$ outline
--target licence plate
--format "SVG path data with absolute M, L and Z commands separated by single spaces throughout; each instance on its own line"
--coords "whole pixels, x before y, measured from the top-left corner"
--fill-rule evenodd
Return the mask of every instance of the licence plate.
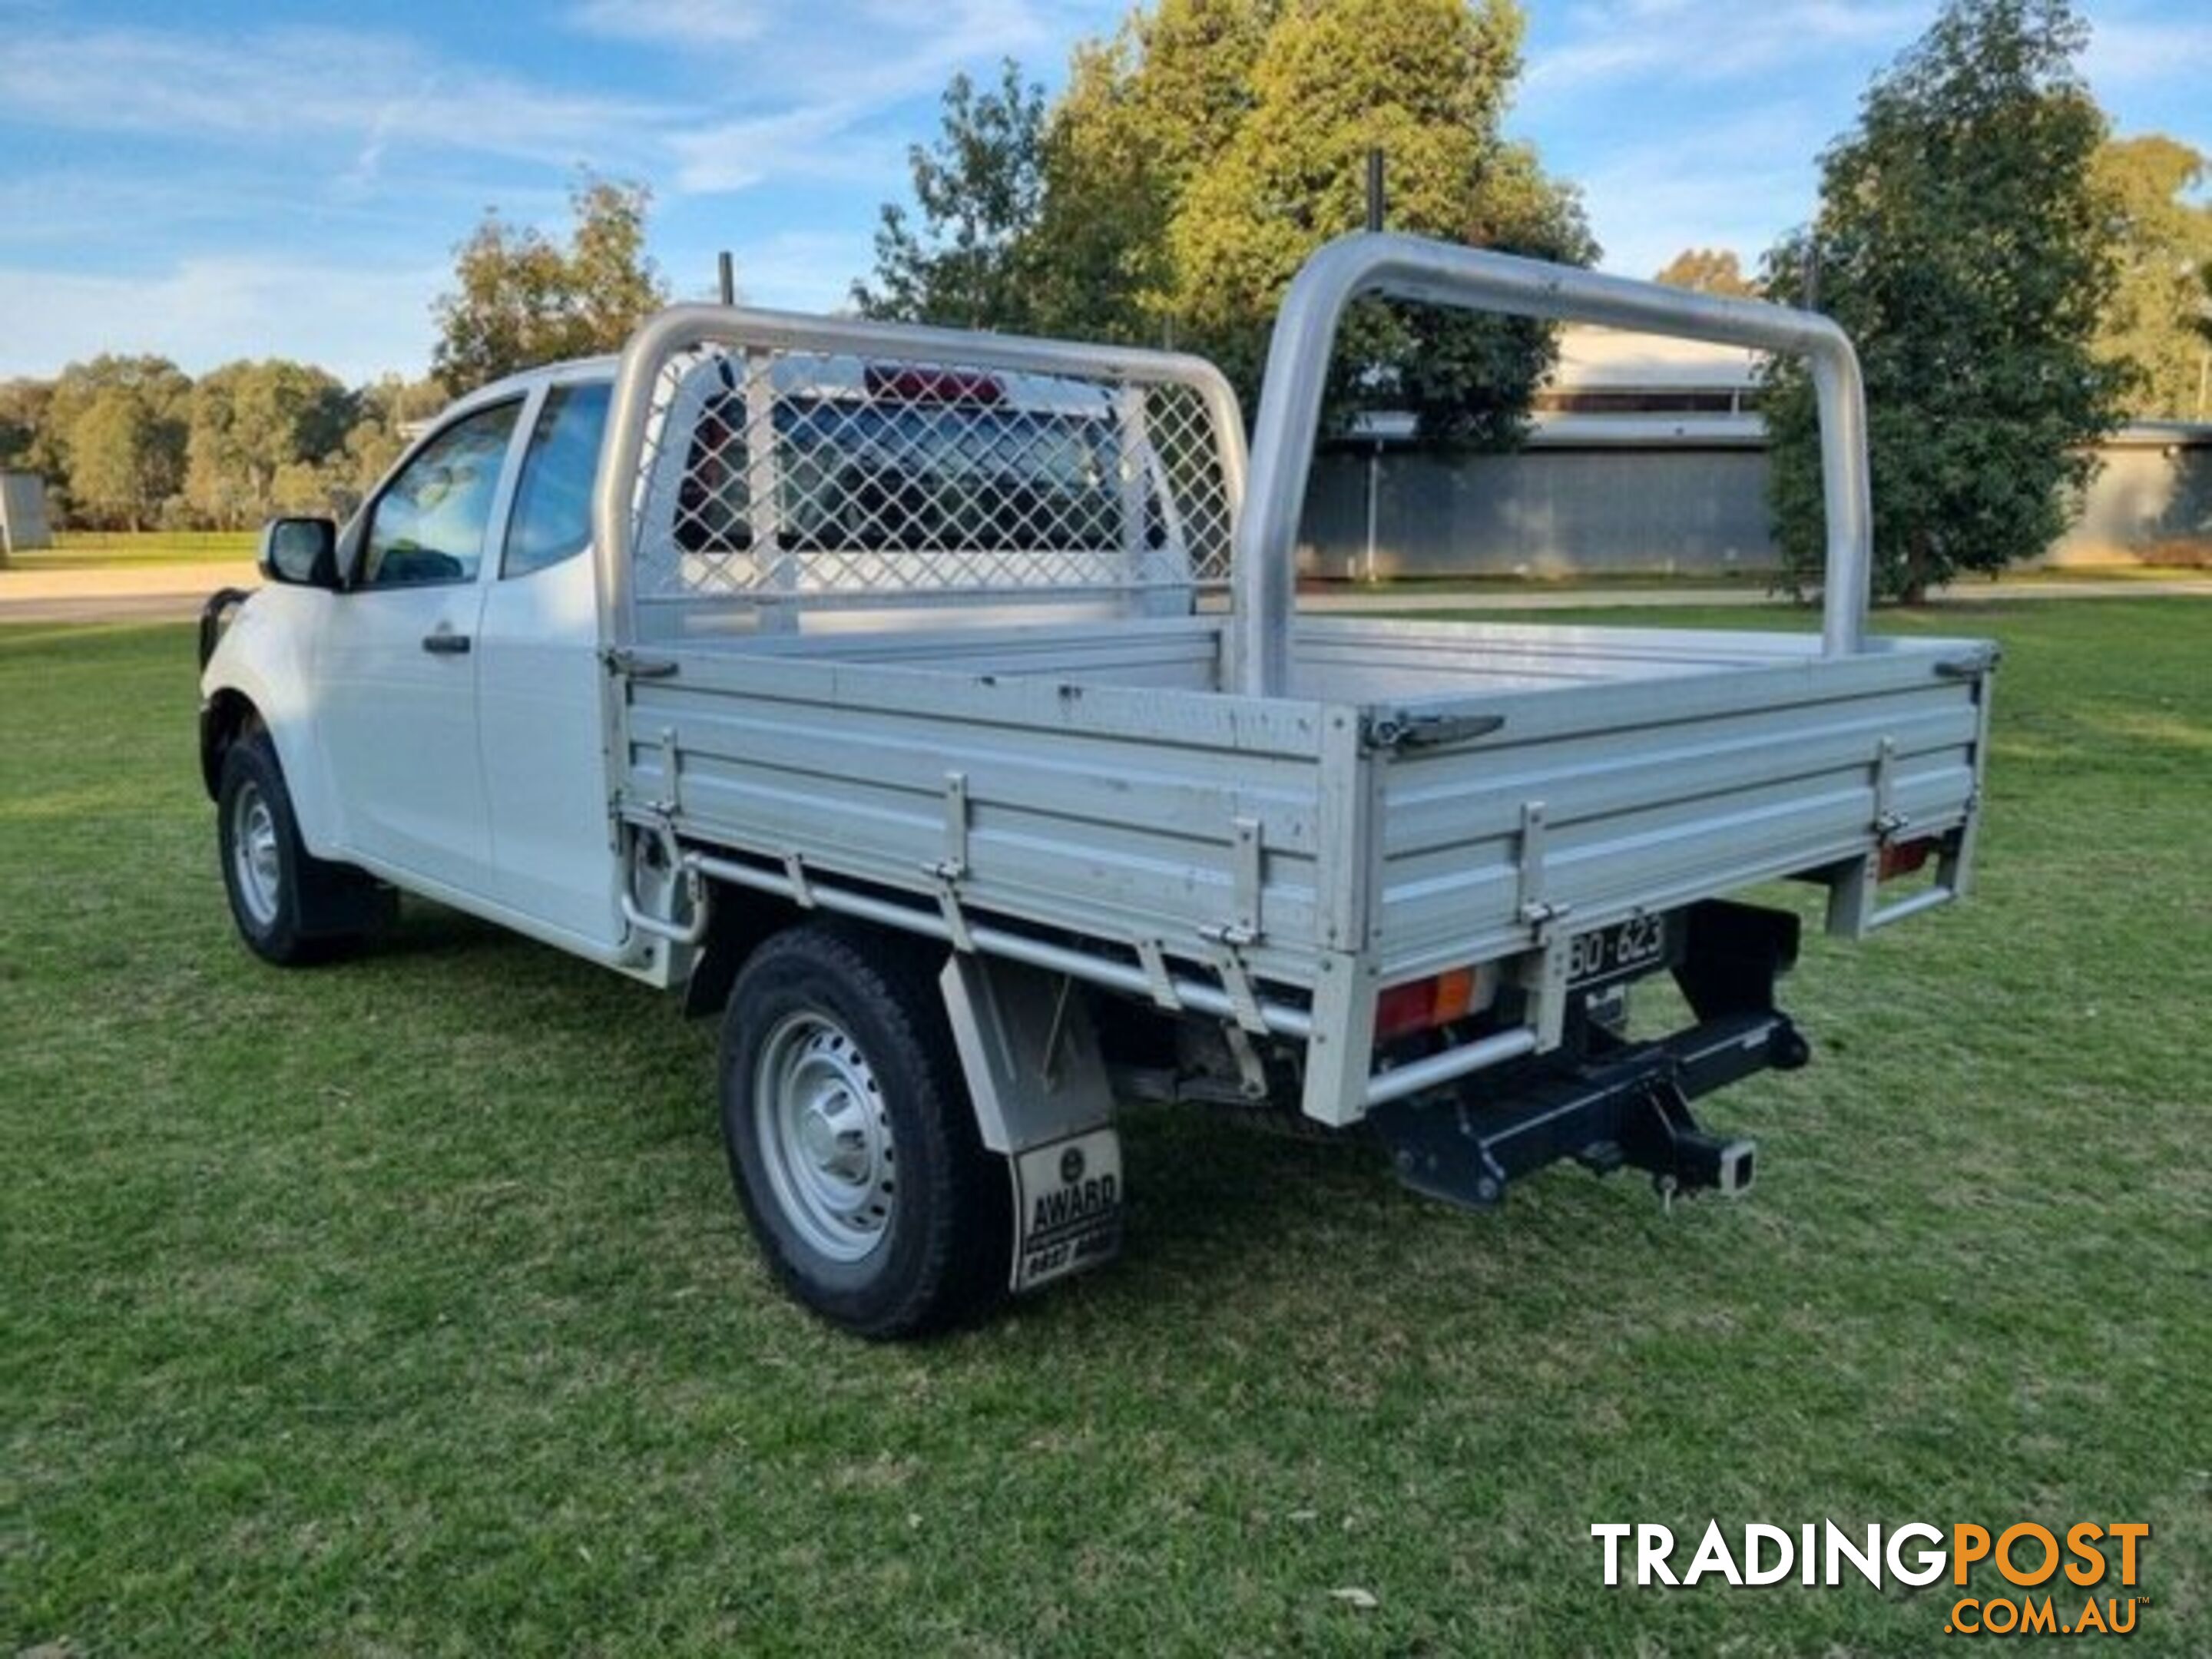
M 1663 964 L 1669 959 L 1672 932 L 1668 915 L 1638 916 L 1575 936 L 1570 943 L 1568 980 L 1571 989 L 1629 977 Z

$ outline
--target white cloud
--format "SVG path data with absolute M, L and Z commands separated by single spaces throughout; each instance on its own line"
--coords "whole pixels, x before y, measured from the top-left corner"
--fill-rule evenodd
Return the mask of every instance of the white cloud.
M 568 15 L 571 25 L 584 32 L 612 38 L 653 42 L 694 49 L 751 43 L 768 33 L 773 21 L 770 0 L 690 0 L 681 6 L 665 0 L 585 0 Z
M 1795 102 L 1755 107 L 1726 118 L 1625 147 L 1579 178 L 1593 230 L 1604 248 L 1603 266 L 1632 276 L 1650 276 L 1686 246 L 1713 246 L 1736 252 L 1749 271 L 1779 231 L 1810 212 L 1817 177 L 1817 153 L 1831 135 L 1820 113 Z
M 677 191 L 710 193 L 744 189 L 769 179 L 878 182 L 895 173 L 907 139 L 863 131 L 872 113 L 866 106 L 842 100 L 741 118 L 672 133 L 668 140 L 677 164 L 672 183 Z
M 433 342 L 430 301 L 448 278 L 444 268 L 367 270 L 356 264 L 273 262 L 258 257 L 222 256 L 185 259 L 167 271 L 143 277 L 0 267 L 0 313 L 17 325 L 0 332 L 0 375 L 52 373 L 62 364 L 106 351 L 159 353 L 194 374 L 235 358 L 278 356 L 319 363 L 349 381 L 367 381 L 386 369 L 420 374 Z
M 1757 6 L 1711 3 L 1711 0 L 1594 0 L 1569 12 L 1566 45 L 1530 54 L 1525 82 L 1527 98 L 1541 100 L 1622 82 L 1709 83 L 1766 74 L 1790 64 L 1815 63 L 1843 49 L 1898 48 L 1923 30 L 1932 9 L 1927 0 L 1773 0 Z
M 1027 74 L 1047 79 L 1057 72 L 1072 37 L 1110 27 L 1121 13 L 1119 0 L 943 0 L 934 6 L 887 0 L 825 6 L 800 0 L 710 0 L 696 31 L 688 9 L 663 8 L 648 0 L 589 0 L 570 17 L 577 27 L 707 58 L 728 112 L 717 118 L 684 122 L 668 130 L 665 141 L 675 161 L 674 189 L 703 194 L 742 190 L 769 179 L 896 185 L 907 145 L 927 131 L 902 119 L 895 132 L 885 129 L 885 114 L 910 100 L 937 95 L 953 72 L 964 66 L 988 76 L 1006 56 L 1023 60 Z
M 744 304 L 816 313 L 836 312 L 850 304 L 849 286 L 854 276 L 866 268 L 872 256 L 870 232 L 827 232 L 794 230 L 739 243 L 734 251 L 739 293 Z
M 0 58 L 0 105 L 10 120 L 71 130 L 289 143 L 334 134 L 358 143 L 357 168 L 373 167 L 390 146 L 486 153 L 556 166 L 605 156 L 618 161 L 646 153 L 650 131 L 682 112 L 656 103 L 539 87 L 489 72 L 446 64 L 403 40 L 349 30 L 289 27 L 228 39 L 139 28 L 46 32 L 18 27 Z
M 2092 22 L 2090 42 L 2083 58 L 2084 70 L 2093 87 L 2100 90 L 2149 82 L 2172 83 L 2194 75 L 2202 91 L 2212 72 L 2212 21 L 2201 16 L 2187 20 L 2145 21 L 2119 17 Z M 2212 111 L 2199 104 L 2199 116 L 2212 120 Z M 2204 143 L 2207 136 L 2200 132 L 2191 142 Z
M 1850 128 L 1867 81 L 1925 33 L 1939 0 L 1771 0 L 1757 7 L 1692 0 L 1583 0 L 1555 19 L 1553 45 L 1532 50 L 1515 127 L 1540 139 L 1547 157 L 1579 183 L 1608 269 L 1648 276 L 1686 246 L 1716 246 L 1736 250 L 1749 266 L 1783 230 L 1808 216 L 1814 204 L 1820 151 Z M 2208 137 L 2160 115 L 2159 92 L 2212 82 L 2212 15 L 2203 9 L 2088 0 L 2091 33 L 2082 72 L 2124 125 L 2166 126 L 2203 145 Z M 2201 119 L 2203 103 L 2184 98 Z

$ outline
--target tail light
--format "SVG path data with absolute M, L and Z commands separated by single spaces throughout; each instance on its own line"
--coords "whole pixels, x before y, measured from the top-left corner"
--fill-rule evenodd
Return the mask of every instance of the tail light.
M 1387 988 L 1379 993 L 1376 1005 L 1375 1041 L 1382 1042 L 1440 1026 L 1488 1007 L 1496 996 L 1497 984 L 1495 966 L 1486 964 L 1455 968 L 1424 979 Z
M 1918 872 L 1939 847 L 1937 838 L 1929 837 L 1913 841 L 1886 844 L 1880 850 L 1878 857 L 1878 879 L 1885 881 Z

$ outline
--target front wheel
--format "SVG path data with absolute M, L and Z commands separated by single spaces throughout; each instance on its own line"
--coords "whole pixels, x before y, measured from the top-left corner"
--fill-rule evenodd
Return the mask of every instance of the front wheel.
M 234 921 L 245 944 L 264 960 L 288 967 L 323 960 L 360 941 L 388 921 L 396 903 L 393 893 L 356 868 L 313 858 L 300 839 L 282 768 L 265 733 L 256 732 L 233 744 L 224 756 L 217 794 L 218 841 L 222 874 Z
M 772 938 L 755 952 L 734 985 L 723 1030 L 720 1086 L 723 1131 L 737 1192 L 753 1232 L 781 1283 L 802 1304 L 842 1327 L 873 1339 L 921 1335 L 979 1316 L 1004 1295 L 1012 1261 L 1011 1189 L 1006 1162 L 981 1146 L 937 985 L 933 953 L 852 925 L 806 923 Z

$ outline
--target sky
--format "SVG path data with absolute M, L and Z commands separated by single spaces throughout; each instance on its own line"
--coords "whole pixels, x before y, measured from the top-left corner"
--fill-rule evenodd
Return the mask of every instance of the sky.
M 711 293 L 718 249 L 733 250 L 745 300 L 797 310 L 834 308 L 868 266 L 878 204 L 904 193 L 906 146 L 935 131 L 938 94 L 956 69 L 988 76 L 1008 54 L 1054 88 L 1076 40 L 1111 32 L 1128 0 L 553 0 L 532 5 L 413 0 L 335 5 L 216 0 L 0 0 L 0 376 L 46 374 L 102 350 L 161 352 L 193 374 L 241 356 L 299 357 L 356 380 L 425 368 L 453 249 L 487 208 L 558 233 L 576 167 L 647 182 L 654 192 L 650 248 L 679 298 Z M 1809 216 L 1820 148 L 1850 125 L 1865 82 L 1924 29 L 1936 0 L 1529 0 L 1525 74 L 1506 128 L 1582 188 L 1607 269 L 1646 276 L 1686 245 L 1730 246 L 1751 262 L 1778 233 Z M 2094 32 L 2084 69 L 2120 133 L 2161 130 L 2212 152 L 2212 0 L 2078 0 Z

